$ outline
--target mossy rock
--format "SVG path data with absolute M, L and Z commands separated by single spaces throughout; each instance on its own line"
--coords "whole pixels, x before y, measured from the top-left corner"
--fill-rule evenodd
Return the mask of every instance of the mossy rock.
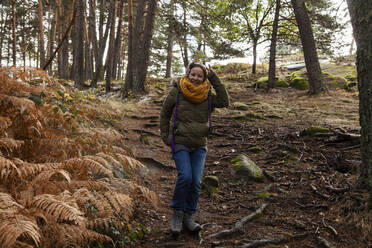
M 216 196 L 220 191 L 218 187 L 219 187 L 219 179 L 215 176 L 207 176 L 203 178 L 202 187 L 202 189 L 206 191 L 210 196 Z
M 254 113 L 251 112 L 244 115 L 246 116 L 243 116 L 247 119 L 264 119 L 266 118 L 260 115 L 258 115 Z
M 257 145 L 255 146 L 250 147 L 246 150 L 249 151 L 247 152 L 258 153 L 262 151 L 262 147 Z
M 260 167 L 253 162 L 249 157 L 244 154 L 241 154 L 231 161 L 233 163 L 232 170 L 232 174 L 242 177 L 249 180 L 259 181 L 263 181 L 264 178 L 263 171 Z
M 267 88 L 268 82 L 268 77 L 262 77 L 258 79 L 253 83 L 256 84 L 257 84 L 257 88 Z M 289 84 L 285 81 L 280 79 L 276 79 L 274 83 L 274 87 L 289 87 Z
M 218 177 L 214 176 L 205 176 L 203 179 L 203 186 L 212 186 L 218 188 L 219 186 L 219 181 Z
M 312 126 L 306 129 L 301 132 L 301 136 L 312 136 L 316 134 L 323 133 L 332 133 L 332 131 L 328 128 L 321 127 L 317 126 Z
M 298 76 L 291 78 L 290 83 L 289 83 L 291 87 L 292 87 L 299 90 L 305 90 L 309 89 L 309 83 L 305 78 Z
M 245 111 L 249 109 L 249 106 L 247 104 L 240 102 L 234 102 L 232 105 L 233 108 L 237 110 L 241 110 Z

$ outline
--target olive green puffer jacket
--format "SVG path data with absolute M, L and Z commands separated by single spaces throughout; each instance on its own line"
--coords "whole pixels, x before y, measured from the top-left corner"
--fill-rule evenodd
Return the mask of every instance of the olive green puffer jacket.
M 170 91 L 163 104 L 160 117 L 160 128 L 162 140 L 168 145 L 171 145 L 173 122 L 177 95 L 180 91 L 176 116 L 176 123 L 174 132 L 175 136 L 175 144 L 181 144 L 188 147 L 195 147 L 206 146 L 207 141 L 207 137 L 209 133 L 209 112 L 208 99 L 199 104 L 192 103 L 185 98 L 180 90 L 180 78 L 172 81 L 174 87 Z M 229 104 L 229 100 L 227 92 L 224 86 L 216 74 L 213 72 L 208 75 L 209 81 L 215 90 L 216 94 L 215 94 L 210 91 L 211 111 L 217 108 L 227 107 Z

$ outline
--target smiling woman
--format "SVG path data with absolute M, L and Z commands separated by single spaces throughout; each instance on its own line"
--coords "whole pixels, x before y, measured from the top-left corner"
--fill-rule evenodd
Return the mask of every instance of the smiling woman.
M 177 236 L 181 232 L 182 224 L 190 231 L 195 232 L 200 230 L 201 226 L 190 217 L 197 211 L 197 206 L 201 188 L 201 183 L 206 155 L 207 138 L 211 129 L 211 112 L 217 107 L 226 107 L 229 103 L 227 91 L 216 74 L 209 66 L 208 70 L 204 65 L 196 63 L 191 63 L 188 67 L 186 75 L 179 79 L 173 81 L 173 87 L 170 91 L 163 104 L 160 121 L 161 136 L 165 144 L 171 147 L 173 157 L 178 173 L 178 178 L 175 187 L 171 205 L 174 211 L 171 221 L 171 230 L 173 235 Z M 211 84 L 217 93 L 212 95 L 211 89 Z

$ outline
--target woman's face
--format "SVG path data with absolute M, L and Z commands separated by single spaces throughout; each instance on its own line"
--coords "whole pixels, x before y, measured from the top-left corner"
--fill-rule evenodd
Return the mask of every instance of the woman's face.
M 188 77 L 191 82 L 196 86 L 201 85 L 199 84 L 203 83 L 204 76 L 204 72 L 203 71 L 200 67 L 196 66 L 191 69 Z

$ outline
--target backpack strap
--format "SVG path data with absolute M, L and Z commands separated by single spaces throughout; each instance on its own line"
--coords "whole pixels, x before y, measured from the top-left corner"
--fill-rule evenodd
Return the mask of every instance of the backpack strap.
M 176 126 L 176 120 L 178 108 L 179 101 L 180 89 L 177 94 L 176 99 L 175 109 L 173 122 L 172 131 L 172 135 L 171 148 L 173 155 L 175 152 L 175 135 L 174 131 Z M 212 129 L 211 114 L 212 110 L 211 107 L 211 103 L 210 94 L 208 94 L 208 109 L 209 127 L 209 131 L 210 133 Z

